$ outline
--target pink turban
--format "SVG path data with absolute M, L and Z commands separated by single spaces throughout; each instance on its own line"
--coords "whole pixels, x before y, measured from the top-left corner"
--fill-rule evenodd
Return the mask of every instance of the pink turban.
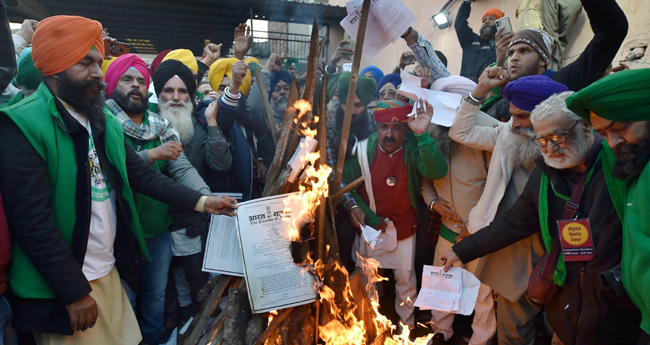
M 119 57 L 112 62 L 106 71 L 105 77 L 106 87 L 106 91 L 109 97 L 112 97 L 112 93 L 115 88 L 118 81 L 126 71 L 128 69 L 132 67 L 142 74 L 144 78 L 148 89 L 150 82 L 150 75 L 146 64 L 137 54 L 127 54 Z
M 464 97 L 468 97 L 469 93 L 474 90 L 477 84 L 468 78 L 456 75 L 451 75 L 451 76 L 444 78 L 437 79 L 431 86 L 431 90 L 433 90 L 459 94 Z

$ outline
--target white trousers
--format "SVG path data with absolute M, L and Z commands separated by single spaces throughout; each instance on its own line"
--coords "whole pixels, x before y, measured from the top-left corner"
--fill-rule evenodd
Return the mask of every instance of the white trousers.
M 494 308 L 494 301 L 492 295 L 492 289 L 488 286 L 481 283 L 475 308 L 474 318 L 472 325 L 473 334 L 468 345 L 482 345 L 489 344 L 496 331 L 496 320 Z M 435 333 L 442 333 L 447 341 L 453 334 L 453 323 L 455 314 L 435 310 L 431 310 L 432 317 L 431 321 Z M 434 266 L 442 266 L 438 259 L 440 255 L 446 250 L 451 250 L 453 244 L 440 236 L 438 240 L 435 251 Z M 478 260 L 475 260 L 465 265 L 461 263 L 454 264 L 455 267 L 462 267 L 473 274 L 477 268 Z

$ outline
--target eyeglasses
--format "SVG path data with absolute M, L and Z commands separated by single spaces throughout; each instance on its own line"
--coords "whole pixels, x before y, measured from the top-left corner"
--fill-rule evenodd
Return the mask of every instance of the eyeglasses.
M 559 131 L 550 135 L 546 137 L 534 137 L 532 140 L 537 146 L 542 147 L 546 147 L 549 141 L 555 144 L 555 145 L 559 145 L 566 142 L 566 137 L 568 134 L 580 121 L 578 121 L 567 130 L 563 131 Z

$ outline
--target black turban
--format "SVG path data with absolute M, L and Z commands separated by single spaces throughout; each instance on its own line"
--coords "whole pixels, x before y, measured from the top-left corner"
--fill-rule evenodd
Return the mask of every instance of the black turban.
M 177 76 L 184 82 L 191 97 L 194 96 L 197 86 L 195 77 L 191 70 L 181 62 L 177 60 L 166 60 L 159 65 L 156 69 L 153 77 L 154 87 L 157 96 L 159 97 L 166 83 L 175 76 Z

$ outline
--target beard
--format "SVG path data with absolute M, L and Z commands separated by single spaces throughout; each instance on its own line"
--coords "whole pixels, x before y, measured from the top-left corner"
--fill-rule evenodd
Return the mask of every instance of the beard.
M 484 41 L 489 41 L 495 38 L 497 31 L 496 27 L 493 25 L 485 25 L 481 27 L 479 35 L 479 38 Z
M 450 128 L 438 125 L 433 124 L 432 131 L 432 135 L 436 142 L 438 147 L 443 155 L 448 160 L 453 154 L 457 148 L 459 144 L 450 138 L 449 135 Z
M 579 134 L 571 141 L 567 140 L 569 149 L 560 148 L 552 154 L 562 154 L 562 156 L 558 158 L 553 157 L 549 154 L 543 154 L 544 160 L 548 166 L 557 169 L 565 169 L 573 167 L 579 164 L 587 155 L 588 144 L 587 139 L 585 136 Z M 583 132 L 582 126 L 577 126 L 574 133 L 579 133 Z
M 505 141 L 502 145 L 509 160 L 509 163 L 513 170 L 520 167 L 532 170 L 535 165 L 535 161 L 541 154 L 540 148 L 533 143 L 532 139 L 535 135 L 534 128 L 532 127 L 527 128 L 523 127 L 516 128 L 510 127 L 511 135 L 504 137 Z
M 130 115 L 139 115 L 144 113 L 144 111 L 148 109 L 149 105 L 148 99 L 137 89 L 133 89 L 125 94 L 120 91 L 116 89 L 113 92 L 113 99 L 120 108 L 126 113 Z M 130 96 L 135 95 L 140 96 L 140 101 L 135 101 L 131 100 Z
M 160 115 L 170 121 L 172 126 L 178 131 L 180 138 L 182 144 L 186 144 L 193 138 L 194 132 L 194 127 L 192 117 L 193 109 L 193 105 L 191 101 L 186 102 L 180 101 L 176 102 L 172 101 L 164 102 L 161 101 L 159 105 L 160 111 Z M 181 105 L 181 107 L 173 107 L 173 105 Z
M 103 81 L 92 79 L 81 82 L 73 82 L 65 71 L 58 74 L 58 78 L 56 80 L 58 93 L 59 98 L 66 102 L 77 111 L 82 114 L 89 120 L 91 124 L 96 124 L 104 121 L 103 107 L 105 106 L 105 99 L 103 91 L 106 85 Z
M 284 114 L 287 108 L 288 102 L 288 96 L 284 95 L 285 96 L 281 96 L 276 100 L 271 99 L 271 105 L 274 112 L 280 113 Z
M 360 115 L 353 114 L 350 129 L 350 134 L 346 150 L 347 156 L 351 156 L 352 150 L 356 142 L 353 137 L 360 141 L 368 138 L 372 133 L 376 132 L 376 128 L 373 128 L 371 116 L 367 109 Z M 333 133 L 333 145 L 338 156 L 338 154 L 340 147 L 340 142 L 344 117 L 345 113 L 344 107 L 340 106 L 335 110 L 334 118 L 336 122 L 336 131 L 327 131 Z
M 637 144 L 625 143 L 627 144 L 620 144 L 614 148 L 613 152 L 616 159 L 613 170 L 613 174 L 616 178 L 625 179 L 639 173 L 647 165 L 650 160 L 650 122 L 647 122 L 647 133 L 645 139 Z

